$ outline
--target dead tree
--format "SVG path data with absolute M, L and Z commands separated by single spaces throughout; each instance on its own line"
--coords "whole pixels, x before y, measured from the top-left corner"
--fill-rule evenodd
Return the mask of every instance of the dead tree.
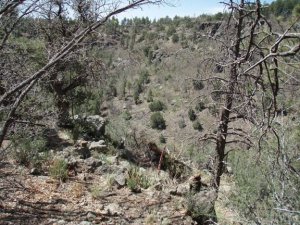
M 237 2 L 231 0 L 224 3 L 230 12 L 228 20 L 222 25 L 217 34 L 209 39 L 218 43 L 223 54 L 222 61 L 216 63 L 224 68 L 224 72 L 217 76 L 198 79 L 202 81 L 219 82 L 223 84 L 220 90 L 213 90 L 220 95 L 219 101 L 220 109 L 216 130 L 216 132 L 200 137 L 200 141 L 211 140 L 215 143 L 215 155 L 213 165 L 213 177 L 212 186 L 218 191 L 222 174 L 224 173 L 225 159 L 229 152 L 227 145 L 241 143 L 248 147 L 254 145 L 256 141 L 248 133 L 242 126 L 237 127 L 236 122 L 247 123 L 261 131 L 261 135 L 257 143 L 259 145 L 268 132 L 272 134 L 279 140 L 276 131 L 273 126 L 279 107 L 277 98 L 281 90 L 282 81 L 289 78 L 284 77 L 280 70 L 283 64 L 287 66 L 299 61 L 300 41 L 300 33 L 292 32 L 293 24 L 283 32 L 273 29 L 272 21 L 269 21 L 262 13 L 263 7 L 260 0 L 250 1 L 241 0 Z M 298 17 L 295 21 L 299 21 Z

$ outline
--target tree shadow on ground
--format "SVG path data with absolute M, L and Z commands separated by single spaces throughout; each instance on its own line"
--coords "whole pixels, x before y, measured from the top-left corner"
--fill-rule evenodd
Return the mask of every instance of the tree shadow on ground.
M 48 128 L 44 130 L 43 135 L 46 141 L 46 144 L 48 148 L 52 149 L 56 149 L 57 151 L 61 151 L 65 148 L 72 145 L 72 143 L 69 143 L 71 142 L 60 137 L 57 130 L 55 129 Z
M 67 205 L 71 203 L 69 200 L 63 199 L 58 197 L 50 200 L 31 200 L 31 197 L 39 191 L 26 187 L 25 183 L 26 175 L 22 175 L 14 170 L 17 169 L 7 162 L 1 162 L 0 165 L 0 225 L 37 225 L 52 224 L 60 220 L 64 220 L 66 222 L 72 222 L 72 224 L 78 224 L 82 221 L 87 221 L 87 216 L 90 211 L 87 211 L 80 208 L 75 208 L 65 209 Z M 94 220 L 98 223 L 108 220 L 108 217 L 92 212 L 95 216 Z

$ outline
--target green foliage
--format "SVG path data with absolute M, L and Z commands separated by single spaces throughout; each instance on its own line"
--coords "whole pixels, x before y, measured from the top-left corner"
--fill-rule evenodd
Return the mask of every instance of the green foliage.
M 12 139 L 12 144 L 13 152 L 12 150 L 13 157 L 18 163 L 22 165 L 35 167 L 39 167 L 44 160 L 43 153 L 47 151 L 46 144 L 46 140 L 43 138 L 39 136 L 33 138 L 29 138 L 24 135 L 25 134 L 21 134 L 19 135 L 15 135 Z
M 68 177 L 68 169 L 66 161 L 62 159 L 55 159 L 49 169 L 49 172 L 50 176 L 54 178 L 65 182 Z
M 117 97 L 117 89 L 115 85 L 115 81 L 111 81 L 106 90 L 106 96 L 110 98 L 115 97 Z
M 151 53 L 151 46 L 146 46 L 143 48 L 143 52 L 146 58 L 147 56 L 148 58 L 150 51 Z
M 139 87 L 136 87 L 134 91 L 133 96 L 135 104 L 139 104 L 141 102 L 139 98 L 140 92 L 139 91 Z
M 75 115 L 76 114 L 88 113 L 89 114 L 100 114 L 100 106 L 103 100 L 104 95 L 104 91 L 102 90 L 97 91 L 93 90 L 87 90 L 86 88 L 82 87 L 77 87 L 76 89 L 72 91 L 71 96 L 71 104 L 73 107 Z
M 214 116 L 217 117 L 219 113 L 219 110 L 215 104 L 213 104 L 208 107 L 209 111 L 213 117 Z
M 148 32 L 146 36 L 146 37 L 149 42 L 153 42 L 158 39 L 158 34 L 155 32 Z
M 122 115 L 125 120 L 131 120 L 132 118 L 132 116 L 128 110 L 125 110 Z
M 149 77 L 149 73 L 148 70 L 144 70 L 140 73 L 139 82 L 140 83 L 143 85 L 148 84 L 150 81 Z
M 193 128 L 196 130 L 201 131 L 199 132 L 203 131 L 203 128 L 200 122 L 198 120 L 193 123 Z
M 73 123 L 73 126 L 71 131 L 73 138 L 73 140 L 77 140 L 80 138 L 84 138 L 84 139 L 88 138 L 89 139 L 100 138 L 104 133 L 104 125 L 99 131 L 99 128 L 94 124 L 86 120 L 85 118 L 80 117 L 71 122 Z
M 149 109 L 152 111 L 150 112 L 155 112 L 164 110 L 165 109 L 165 105 L 159 100 L 155 100 L 149 104 Z
M 169 27 L 167 31 L 167 36 L 169 37 L 176 33 L 176 28 L 172 25 L 170 26 Z
M 198 80 L 195 80 L 194 78 L 193 82 L 193 86 L 195 90 L 202 90 L 204 87 L 204 85 L 202 81 Z
M 174 43 L 178 43 L 179 41 L 179 37 L 177 33 L 174 33 L 172 36 L 172 42 Z
M 147 102 L 153 102 L 153 94 L 151 89 L 149 89 L 147 96 Z
M 293 10 L 293 16 L 296 17 L 300 17 L 300 3 L 296 5 Z
M 152 114 L 150 118 L 151 126 L 151 128 L 156 129 L 162 130 L 166 128 L 166 123 L 164 119 L 162 114 L 160 112 L 156 112 Z
M 184 119 L 182 117 L 180 120 L 179 118 L 178 125 L 180 129 L 182 129 L 186 127 L 186 124 Z
M 166 143 L 166 139 L 162 133 L 159 137 L 160 143 L 165 144 Z
M 42 67 L 47 59 L 45 53 L 44 49 L 45 47 L 45 41 L 44 43 L 41 39 L 35 38 L 19 37 L 14 39 L 14 43 L 12 44 L 17 45 L 14 47 L 19 49 L 17 50 L 21 52 L 19 53 L 26 52 L 29 56 L 30 54 L 30 65 L 34 67 L 32 68 L 38 69 Z
M 134 93 L 133 95 L 135 103 L 138 104 L 140 103 L 139 95 L 143 92 L 144 88 L 144 85 L 149 83 L 150 81 L 149 76 L 149 72 L 147 70 L 143 70 L 143 72 L 142 70 L 139 76 L 139 78 L 140 79 L 136 80 L 134 89 Z
M 127 80 L 124 78 L 123 79 L 121 82 L 120 87 L 120 91 L 119 95 L 123 98 L 125 97 L 126 93 Z
M 187 210 L 193 219 L 199 223 L 197 224 L 205 224 L 205 220 L 206 221 L 210 218 L 215 218 L 216 216 L 214 211 L 213 202 L 208 200 L 204 201 L 199 201 L 199 199 L 195 197 L 195 193 L 191 192 L 185 196 L 187 205 Z
M 253 148 L 249 151 L 244 151 L 240 149 L 233 152 L 229 156 L 229 161 L 234 173 L 236 189 L 230 199 L 235 208 L 247 219 L 249 224 L 260 222 L 260 224 L 274 224 L 278 225 L 285 224 L 299 224 L 299 215 L 295 212 L 299 210 L 300 200 L 300 191 L 299 174 L 300 168 L 295 168 L 293 162 L 296 162 L 299 157 L 298 145 L 299 141 L 299 135 L 296 127 L 291 124 L 284 126 L 279 128 L 282 130 L 277 130 L 277 134 L 282 144 L 280 153 L 277 150 L 277 137 L 271 137 L 264 139 L 259 155 Z M 288 213 L 281 210 L 288 210 Z
M 214 20 L 215 20 L 219 21 L 223 19 L 223 15 L 224 16 L 222 12 L 219 12 L 214 15 Z
M 197 117 L 197 115 L 196 115 L 194 110 L 193 109 L 189 109 L 188 112 L 188 116 L 191 121 L 195 121 Z
M 92 187 L 91 185 L 90 192 L 91 194 L 94 199 L 96 199 L 100 198 L 103 192 L 103 188 L 101 188 L 101 187 L 97 185 L 93 185 Z
M 120 143 L 120 142 L 123 136 L 127 141 L 130 139 L 130 138 L 128 130 L 129 121 L 123 120 L 125 119 L 121 117 L 119 117 L 109 120 L 109 122 L 106 126 L 105 131 L 105 135 L 110 141 L 114 145 Z M 127 143 L 126 144 L 127 146 Z
M 276 16 L 281 16 L 285 18 L 288 18 L 293 12 L 294 8 L 298 7 L 298 4 L 300 4 L 300 1 L 298 0 L 276 0 L 271 3 L 268 10 Z
M 205 103 L 203 101 L 199 101 L 199 103 L 198 101 L 195 107 L 195 111 L 196 110 L 199 112 L 203 111 L 206 107 L 205 108 Z
M 129 188 L 134 192 L 139 192 L 140 188 L 142 188 L 146 189 L 150 187 L 151 183 L 148 177 L 143 174 L 138 167 L 133 166 L 131 167 L 130 167 L 128 172 L 126 181 L 128 188 Z

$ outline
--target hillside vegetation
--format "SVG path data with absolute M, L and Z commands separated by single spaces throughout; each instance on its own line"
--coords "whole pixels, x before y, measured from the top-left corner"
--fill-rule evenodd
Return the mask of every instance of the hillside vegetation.
M 300 154 L 299 150 L 300 132 L 299 108 L 300 50 L 300 0 L 277 0 L 268 5 L 257 1 L 240 1 L 236 2 L 226 1 L 227 12 L 195 17 L 167 17 L 154 20 L 147 18 L 117 19 L 117 13 L 146 4 L 162 4 L 164 1 L 132 1 L 118 12 L 116 1 L 105 1 L 103 6 L 85 1 L 5 1 L 0 4 L 0 130 L 0 224 L 208 224 L 300 224 Z

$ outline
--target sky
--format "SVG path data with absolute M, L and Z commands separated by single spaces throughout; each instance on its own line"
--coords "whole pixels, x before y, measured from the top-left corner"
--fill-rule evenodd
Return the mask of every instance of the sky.
M 120 18 L 148 17 L 153 20 L 153 19 L 157 19 L 168 16 L 172 18 L 177 15 L 178 16 L 185 16 L 196 17 L 202 14 L 214 14 L 218 12 L 222 12 L 224 9 L 224 5 L 219 3 L 223 0 L 170 0 L 167 2 L 171 2 L 173 6 L 165 5 L 157 6 L 151 5 L 153 6 L 145 6 L 141 9 L 135 9 L 125 12 L 118 16 Z M 273 0 L 265 0 L 264 2 L 270 3 Z

